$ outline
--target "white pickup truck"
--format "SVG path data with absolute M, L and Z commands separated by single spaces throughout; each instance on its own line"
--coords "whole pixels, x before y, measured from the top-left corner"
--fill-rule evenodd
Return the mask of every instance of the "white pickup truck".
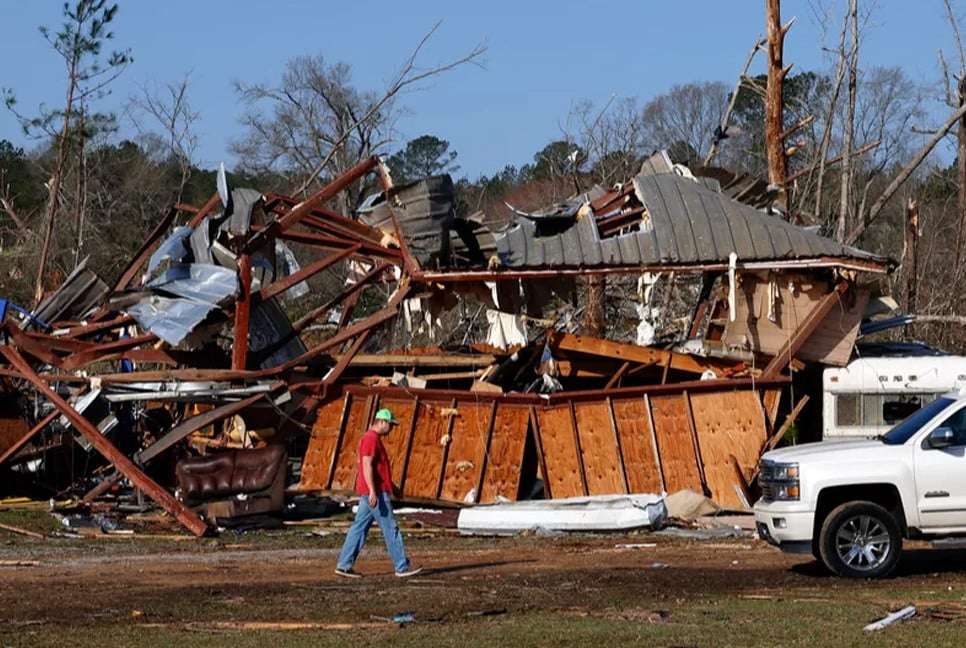
M 904 538 L 937 539 L 966 536 L 966 394 L 961 392 L 932 401 L 878 438 L 858 441 L 810 443 L 771 451 L 762 456 L 758 479 L 763 494 L 754 506 L 758 535 L 786 551 L 811 554 L 840 576 L 872 578 L 886 575 L 897 565 Z

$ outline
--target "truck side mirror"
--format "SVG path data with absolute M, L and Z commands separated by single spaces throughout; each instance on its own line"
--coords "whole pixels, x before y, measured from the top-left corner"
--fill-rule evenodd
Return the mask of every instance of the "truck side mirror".
M 927 438 L 927 443 L 928 447 L 935 449 L 945 448 L 953 445 L 955 441 L 955 434 L 952 428 L 948 427 L 939 427 L 932 431 Z

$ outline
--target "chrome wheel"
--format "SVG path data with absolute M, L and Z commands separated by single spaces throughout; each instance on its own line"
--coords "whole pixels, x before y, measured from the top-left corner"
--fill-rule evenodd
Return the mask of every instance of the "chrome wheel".
M 883 564 L 890 555 L 892 541 L 889 531 L 881 521 L 875 517 L 867 515 L 858 515 L 847 519 L 840 525 L 835 535 L 835 547 L 837 556 L 845 565 L 859 572 L 874 571 Z

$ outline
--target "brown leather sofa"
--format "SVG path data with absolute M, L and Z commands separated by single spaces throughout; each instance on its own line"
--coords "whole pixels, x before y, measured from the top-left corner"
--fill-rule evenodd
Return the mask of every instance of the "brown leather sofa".
M 204 516 L 212 522 L 220 518 L 230 518 L 281 511 L 284 505 L 285 480 L 287 463 L 287 453 L 284 446 L 273 444 L 261 448 L 226 451 L 210 455 L 185 458 L 178 462 L 176 469 L 181 500 L 189 507 L 203 509 Z

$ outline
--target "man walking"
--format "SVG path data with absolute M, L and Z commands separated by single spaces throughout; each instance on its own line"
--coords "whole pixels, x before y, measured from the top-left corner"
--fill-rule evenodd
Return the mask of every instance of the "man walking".
M 363 576 L 352 568 L 365 543 L 371 524 L 376 521 L 382 532 L 391 558 L 394 564 L 396 576 L 402 578 L 413 576 L 421 572 L 422 568 L 414 568 L 407 557 L 398 525 L 394 517 L 390 497 L 393 491 L 389 458 L 381 440 L 382 436 L 388 435 L 397 423 L 389 409 L 379 409 L 372 425 L 364 434 L 358 448 L 356 489 L 360 497 L 356 517 L 347 534 L 335 571 L 337 575 L 349 578 L 359 578 Z

